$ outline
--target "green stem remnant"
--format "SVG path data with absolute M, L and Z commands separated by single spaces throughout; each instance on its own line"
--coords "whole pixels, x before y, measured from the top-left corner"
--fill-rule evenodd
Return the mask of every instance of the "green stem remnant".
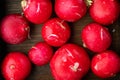
M 85 0 L 86 5 L 89 7 L 92 5 L 93 1 L 94 0 Z
M 27 1 L 26 0 L 22 0 L 21 3 L 22 8 L 25 8 L 27 5 Z

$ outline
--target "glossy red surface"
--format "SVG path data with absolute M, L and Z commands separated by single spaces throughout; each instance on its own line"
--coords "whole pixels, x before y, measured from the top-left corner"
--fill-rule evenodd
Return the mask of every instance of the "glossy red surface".
M 83 29 L 81 33 L 82 41 L 83 41 L 83 45 L 86 45 L 84 46 L 94 52 L 101 52 L 108 49 L 110 47 L 112 40 L 111 34 L 110 33 L 107 28 L 97 23 L 90 23 L 86 25 Z
M 8 80 L 23 80 L 30 74 L 31 70 L 31 63 L 27 56 L 23 53 L 19 52 L 10 52 L 5 58 L 2 64 L 2 73 L 5 79 Z
M 43 42 L 39 42 L 37 43 L 33 46 L 32 47 L 31 49 L 30 49 L 28 54 L 30 59 L 34 64 L 38 66 L 42 66 L 48 63 L 49 63 L 49 62 L 51 59 L 53 55 L 53 51 L 52 47 L 47 44 L 48 43 Z
M 42 27 L 42 32 L 41 30 L 42 37 L 49 45 L 57 47 L 61 46 L 67 42 L 70 37 L 71 33 L 70 27 L 66 21 L 65 23 L 65 21 L 58 18 L 54 18 L 49 20 L 45 23 L 44 24 Z
M 35 24 L 39 24 L 43 23 L 49 19 L 51 17 L 52 13 L 52 4 L 51 0 L 22 0 L 21 4 L 22 2 L 22 6 L 23 12 L 27 19 L 31 22 Z
M 83 17 L 86 13 L 87 11 L 87 7 L 84 1 L 85 0 L 56 0 L 55 3 L 55 12 L 57 15 L 59 17 L 64 20 L 71 22 L 73 22 L 77 21 Z
M 65 44 L 65 45 L 58 49 L 55 53 L 55 54 L 50 62 L 50 67 L 55 80 L 79 80 L 85 76 L 85 75 L 88 71 L 90 67 L 90 60 L 86 51 L 81 47 L 75 44 Z
M 12 44 L 19 44 L 25 41 L 28 37 L 30 33 L 28 32 L 30 32 L 30 28 L 28 22 L 27 21 L 22 15 L 18 14 L 8 14 L 10 15 L 6 15 L 3 19 L 1 23 L 1 29 L 0 27 L 1 35 L 2 39 L 7 43 Z
M 114 76 L 119 72 L 120 68 L 120 59 L 116 52 L 109 50 L 102 52 L 94 56 L 92 60 L 91 65 L 92 70 L 96 76 L 97 75 L 99 77 L 104 78 L 113 77 Z
M 97 22 L 104 25 L 109 25 L 116 21 L 119 15 L 119 4 L 118 0 L 93 0 L 93 2 L 90 8 L 90 14 L 92 19 Z

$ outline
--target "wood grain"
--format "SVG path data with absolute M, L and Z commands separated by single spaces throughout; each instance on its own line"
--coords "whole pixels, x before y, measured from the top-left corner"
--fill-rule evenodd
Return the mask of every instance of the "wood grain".
M 4 42 L 5 48 L 6 49 L 4 49 L 6 53 L 13 51 L 19 51 L 23 52 L 27 55 L 28 52 L 31 47 L 36 43 L 40 41 L 44 41 L 43 40 L 41 36 L 41 30 L 42 24 L 37 25 L 30 23 L 31 32 L 30 33 L 31 39 L 27 39 L 26 41 L 21 44 L 17 45 L 13 45 L 5 44 Z M 82 42 L 80 36 L 82 28 L 87 24 L 91 22 L 93 22 L 89 15 L 88 11 L 87 14 L 80 20 L 74 23 L 69 23 L 69 24 L 71 28 L 72 33 L 71 34 L 70 41 L 69 39 L 68 43 L 74 43 L 79 45 L 82 46 Z M 21 0 L 0 0 L 0 5 L 3 7 L 0 7 L 0 10 L 1 8 L 2 12 L 0 12 L 0 21 L 5 15 L 9 14 L 16 13 L 22 13 L 21 6 L 20 4 Z M 35 66 L 34 64 L 31 72 L 31 73 L 27 78 L 26 80 L 54 80 L 52 76 L 50 71 L 49 64 L 47 64 L 47 65 L 39 67 L 40 66 Z M 120 20 L 119 18 L 116 22 L 111 25 L 107 26 L 113 38 L 113 41 L 110 48 L 108 49 L 111 49 L 115 51 L 120 55 L 119 52 L 120 54 Z M 120 80 L 120 74 L 118 73 L 115 77 L 107 79 L 101 79 L 94 75 L 91 70 L 90 70 L 88 74 L 82 79 L 85 80 Z M 92 58 L 93 54 L 92 52 L 87 49 L 86 49 L 91 58 Z M 1 77 L 0 80 L 3 80 Z M 55 16 L 54 13 L 53 16 Z M 54 0 L 53 1 L 54 3 Z

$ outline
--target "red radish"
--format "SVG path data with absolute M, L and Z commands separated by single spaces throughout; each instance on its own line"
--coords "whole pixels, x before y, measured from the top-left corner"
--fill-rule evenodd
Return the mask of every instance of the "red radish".
M 70 22 L 74 22 L 79 20 L 80 19 L 86 14 L 87 10 L 86 4 L 85 4 L 84 0 L 55 0 L 55 11 L 56 13 L 60 18 Z
M 29 51 L 29 57 L 32 62 L 36 65 L 41 66 L 47 64 L 51 59 L 53 54 L 53 50 L 52 47 L 50 47 L 47 43 L 43 42 L 39 42 L 35 44 Z
M 29 34 L 30 28 L 25 18 L 19 14 L 10 14 L 6 16 L 5 16 L 2 21 L 1 26 L 1 30 L 0 28 L 1 32 L 1 36 L 4 41 L 10 44 L 19 44 L 26 40 L 27 39 Z
M 115 20 L 116 22 L 117 17 L 118 19 L 119 13 L 119 4 L 118 0 L 92 0 L 93 3 L 92 4 L 90 7 L 90 14 L 93 20 L 101 24 L 106 25 L 112 24 Z
M 58 18 L 54 18 L 52 19 L 51 19 L 44 24 L 42 28 L 42 36 L 43 38 L 49 45 L 57 47 L 61 46 L 68 41 L 68 40 L 70 36 L 70 31 L 71 33 L 69 25 L 63 20 L 62 20 Z
M 88 55 L 85 50 L 81 47 L 75 44 L 65 44 L 65 45 L 58 49 L 55 53 L 55 54 L 50 62 L 50 68 L 53 75 L 55 79 L 56 80 L 80 80 L 88 71 L 90 67 L 90 60 Z
M 31 69 L 31 65 L 30 61 L 27 56 L 23 53 L 19 52 L 10 52 L 9 54 L 8 52 L 8 56 L 7 54 L 4 60 L 3 59 L 2 68 L 2 73 L 5 79 L 6 80 L 24 80 L 30 73 Z
M 23 12 L 27 19 L 31 22 L 36 24 L 40 24 L 45 22 L 46 20 L 47 22 L 48 17 L 49 19 L 52 13 L 52 5 L 51 0 L 22 0 L 21 4 Z
M 85 46 L 86 47 L 92 51 L 95 52 L 101 52 L 107 49 L 108 49 L 111 44 L 112 40 L 111 35 L 107 28 L 104 27 L 96 23 L 90 23 L 84 27 L 81 33 L 81 35 L 83 43 Z
M 107 50 L 107 51 L 102 52 L 94 56 L 91 63 L 91 68 L 94 74 L 99 77 L 102 78 L 114 77 L 119 71 L 120 65 L 120 59 L 116 52 L 115 52 L 111 50 Z

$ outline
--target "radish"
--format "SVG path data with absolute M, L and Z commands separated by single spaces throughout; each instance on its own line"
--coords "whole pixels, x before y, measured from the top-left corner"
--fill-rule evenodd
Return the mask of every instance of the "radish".
M 92 2 L 92 4 L 89 9 L 90 9 L 90 12 L 89 12 L 92 19 L 97 22 L 104 25 L 109 25 L 116 21 L 117 17 L 118 19 L 119 13 L 119 4 L 118 0 L 91 0 Z
M 66 21 L 65 23 L 65 21 L 58 18 L 53 18 L 49 20 L 45 23 L 44 24 L 42 27 L 42 32 L 41 30 L 42 36 L 42 37 L 48 44 L 52 46 L 57 47 L 61 46 L 67 42 L 69 38 L 71 33 L 69 32 L 71 32 L 70 29 L 69 25 L 68 25 Z
M 51 0 L 22 0 L 21 4 L 23 12 L 26 18 L 31 22 L 35 24 L 39 24 L 43 23 L 49 19 L 52 13 L 52 5 Z
M 83 41 L 84 47 L 85 47 L 94 52 L 100 52 L 104 51 L 110 47 L 112 40 L 111 34 L 110 33 L 106 27 L 99 25 L 101 24 L 95 23 L 90 23 L 86 25 L 83 29 L 81 33 L 82 43 Z
M 31 70 L 31 65 L 30 61 L 26 55 L 24 53 L 20 52 L 10 52 L 9 54 L 8 52 L 8 56 L 7 54 L 3 61 L 2 66 L 2 72 L 3 76 L 5 79 L 6 80 L 23 80 L 30 74 Z
M 29 57 L 32 62 L 36 65 L 41 66 L 47 64 L 51 59 L 53 54 L 53 50 L 52 47 L 47 44 L 48 43 L 43 42 L 39 42 L 35 44 L 29 51 Z
M 29 35 L 30 29 L 29 25 L 25 18 L 19 14 L 8 14 L 10 15 L 6 15 L 3 19 L 1 23 L 1 27 L 0 28 L 1 32 L 1 36 L 4 41 L 10 44 L 19 44 L 23 42 L 27 39 Z
M 91 67 L 92 70 L 95 75 L 101 78 L 106 78 L 113 77 L 119 72 L 120 66 L 120 59 L 116 52 L 115 52 L 111 50 L 107 50 L 107 51 L 102 52 L 96 55 L 92 58 Z
M 87 8 L 85 3 L 84 0 L 55 0 L 55 11 L 58 17 L 59 17 L 64 20 L 71 22 L 73 22 L 77 21 L 83 17 L 86 13 L 87 12 Z
M 88 55 L 85 50 L 81 47 L 75 44 L 69 44 L 71 43 L 67 44 L 66 44 L 59 48 L 55 53 L 51 61 L 50 62 L 50 66 L 51 72 L 55 80 L 81 80 L 82 77 L 85 76 L 88 71 L 90 67 L 90 60 Z

